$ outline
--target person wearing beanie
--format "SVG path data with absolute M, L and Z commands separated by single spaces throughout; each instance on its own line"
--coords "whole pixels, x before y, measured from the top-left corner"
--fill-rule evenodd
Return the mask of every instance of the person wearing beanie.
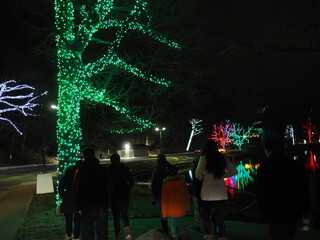
M 286 156 L 285 152 L 284 141 L 279 135 L 273 132 L 264 132 L 261 138 L 261 143 L 267 158 L 259 167 L 257 173 L 257 200 L 259 209 L 263 214 L 268 226 L 269 235 L 271 240 L 294 240 L 297 228 L 297 224 L 301 217 L 305 217 L 308 213 L 310 205 L 310 195 L 307 177 L 306 178 L 305 168 L 296 161 Z

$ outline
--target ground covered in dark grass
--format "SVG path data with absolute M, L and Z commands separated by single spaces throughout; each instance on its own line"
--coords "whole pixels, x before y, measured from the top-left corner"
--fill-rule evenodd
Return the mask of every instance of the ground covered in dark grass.
M 42 195 L 35 195 L 29 206 L 27 214 L 24 223 L 17 233 L 16 240 L 32 240 L 37 239 L 46 240 L 62 240 L 65 234 L 64 223 L 64 217 L 56 214 L 55 194 L 46 194 Z M 129 212 L 133 235 L 135 238 L 155 228 L 160 228 L 160 222 L 158 216 L 158 209 L 150 203 L 149 192 L 147 186 L 135 186 L 133 192 Z M 253 218 L 258 219 L 259 215 L 254 209 L 240 213 L 239 210 L 233 208 L 228 204 L 226 210 L 228 237 L 229 240 L 267 240 L 267 230 L 265 224 L 242 221 L 236 219 L 243 219 L 252 220 Z M 320 231 L 311 230 L 306 232 L 299 228 L 297 240 L 316 240 L 320 238 Z M 186 227 L 193 227 L 192 207 L 184 220 Z M 115 240 L 112 219 L 112 214 L 110 214 L 109 227 L 109 240 Z M 190 232 L 191 240 L 202 239 L 203 233 Z
M 64 222 L 64 217 L 56 214 L 55 194 L 45 194 L 43 195 L 34 195 L 29 207 L 23 224 L 17 233 L 16 240 L 25 240 L 44 239 L 59 240 L 63 239 L 65 235 Z M 228 240 L 267 240 L 267 230 L 262 217 L 256 206 L 254 194 L 249 194 L 245 192 L 240 192 L 235 195 L 235 199 L 232 199 L 226 203 L 226 222 L 228 234 Z M 143 185 L 135 184 L 132 192 L 129 213 L 134 239 L 154 228 L 160 228 L 160 224 L 157 207 L 151 204 L 150 197 L 150 189 L 148 185 Z M 155 157 L 137 161 L 129 160 L 122 160 L 132 171 L 135 177 L 135 182 L 145 183 L 150 180 L 152 170 L 156 165 Z M 191 168 L 193 156 L 184 156 L 172 157 L 168 156 L 169 163 L 179 166 L 180 173 L 185 174 L 187 170 Z M 320 231 L 313 230 L 307 231 L 303 231 L 299 228 L 297 240 L 316 240 L 320 239 Z M 191 208 L 184 220 L 187 227 L 191 227 L 194 225 L 193 220 L 193 208 L 191 203 Z M 109 229 L 109 239 L 114 240 L 114 233 L 112 219 L 112 215 L 110 212 Z M 203 233 L 198 233 L 190 232 L 191 240 L 203 239 Z M 58 175 L 53 171 L 54 183 Z M 104 164 L 109 164 L 108 160 L 101 163 Z

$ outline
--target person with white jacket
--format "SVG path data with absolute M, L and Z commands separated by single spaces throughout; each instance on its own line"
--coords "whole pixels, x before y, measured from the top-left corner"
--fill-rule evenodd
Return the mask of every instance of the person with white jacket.
M 205 234 L 204 239 L 209 240 L 213 239 L 212 231 L 211 216 L 211 209 L 214 208 L 215 210 L 215 217 L 214 215 L 215 223 L 219 230 L 219 240 L 226 240 L 226 231 L 224 219 L 224 203 L 228 198 L 225 185 L 224 178 L 230 177 L 236 175 L 237 171 L 230 161 L 226 160 L 223 154 L 219 152 L 216 142 L 211 139 L 208 139 L 205 144 L 198 166 L 196 170 L 196 178 L 201 181 L 203 181 L 202 185 L 201 194 L 202 214 Z

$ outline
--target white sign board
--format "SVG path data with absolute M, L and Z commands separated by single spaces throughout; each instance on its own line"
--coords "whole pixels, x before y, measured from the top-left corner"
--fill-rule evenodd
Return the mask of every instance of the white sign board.
M 42 173 L 37 175 L 37 183 L 36 194 L 52 193 L 54 192 L 52 176 L 50 173 Z

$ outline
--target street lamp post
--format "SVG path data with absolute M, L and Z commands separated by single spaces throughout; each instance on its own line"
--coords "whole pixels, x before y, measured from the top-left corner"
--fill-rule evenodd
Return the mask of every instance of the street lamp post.
M 160 139 L 160 153 L 163 153 L 163 146 L 162 141 L 163 143 L 162 138 L 162 131 L 165 131 L 167 129 L 164 127 L 156 127 L 155 130 L 158 131 L 159 131 Z

